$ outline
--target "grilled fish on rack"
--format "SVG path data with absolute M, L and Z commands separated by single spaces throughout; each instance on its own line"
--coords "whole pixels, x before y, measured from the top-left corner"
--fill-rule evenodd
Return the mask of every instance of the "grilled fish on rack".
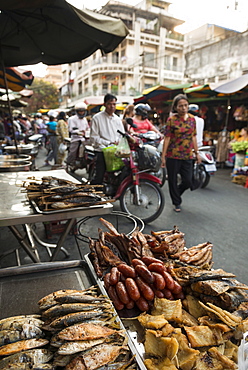
M 23 351 L 6 357 L 1 359 L 0 362 L 0 369 L 2 370 L 7 369 L 11 369 L 14 363 L 23 363 L 40 364 L 49 362 L 53 357 L 53 353 L 50 351 L 46 349 L 30 349 L 32 350 Z
M 0 349 L 0 356 L 5 356 L 9 355 L 22 351 L 30 349 L 44 346 L 50 342 L 46 339 L 39 338 L 37 339 L 31 339 L 23 340 L 5 345 L 1 346 Z
M 74 325 L 69 327 L 62 330 L 58 335 L 59 338 L 71 341 L 78 340 L 88 340 L 100 338 L 107 337 L 117 332 L 116 331 L 116 330 L 100 325 L 93 324 L 89 323 L 82 323 L 80 324 Z

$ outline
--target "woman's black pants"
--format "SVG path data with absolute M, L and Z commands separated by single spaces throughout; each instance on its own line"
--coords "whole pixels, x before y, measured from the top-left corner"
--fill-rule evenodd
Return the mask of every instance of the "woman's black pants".
M 182 195 L 184 191 L 191 187 L 192 183 L 193 169 L 193 160 L 185 160 L 170 158 L 166 158 L 166 165 L 168 177 L 169 191 L 172 200 L 172 204 L 176 206 L 180 205 L 182 201 L 181 195 Z M 178 173 L 181 177 L 181 182 L 182 183 L 178 184 Z

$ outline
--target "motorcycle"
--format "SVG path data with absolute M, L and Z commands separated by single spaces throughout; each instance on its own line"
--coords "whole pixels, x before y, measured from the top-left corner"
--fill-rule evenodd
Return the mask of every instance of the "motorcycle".
M 76 157 L 75 161 L 75 165 L 67 164 L 66 169 L 68 173 L 74 173 L 76 170 L 81 169 L 86 169 L 86 172 L 88 172 L 88 168 L 93 158 L 93 156 L 95 156 L 93 147 L 87 144 L 88 141 L 85 141 L 83 145 L 82 142 L 81 142 L 78 148 Z M 67 146 L 67 150 L 69 150 L 70 142 L 71 142 L 71 138 L 65 138 L 65 142 Z M 89 152 L 89 157 L 88 155 Z
M 199 187 L 204 188 L 209 184 L 210 178 L 215 172 L 217 170 L 215 161 L 213 156 L 211 152 L 211 146 L 203 146 L 199 148 L 198 147 L 200 158 L 201 156 L 201 162 L 199 166 L 200 175 L 201 181 L 201 185 Z
M 165 204 L 164 195 L 160 187 L 161 185 L 161 180 L 157 177 L 151 174 L 151 171 L 157 173 L 161 165 L 161 159 L 159 154 L 153 146 L 144 145 L 141 139 L 130 134 L 117 131 L 124 137 L 126 137 L 130 148 L 130 154 L 128 158 L 122 158 L 123 166 L 118 170 L 110 172 L 106 171 L 103 179 L 104 193 L 108 196 L 120 201 L 120 207 L 123 212 L 132 214 L 138 217 L 145 223 L 151 222 L 158 218 L 162 212 Z M 89 167 L 89 181 L 94 177 L 95 169 L 95 160 L 94 158 Z

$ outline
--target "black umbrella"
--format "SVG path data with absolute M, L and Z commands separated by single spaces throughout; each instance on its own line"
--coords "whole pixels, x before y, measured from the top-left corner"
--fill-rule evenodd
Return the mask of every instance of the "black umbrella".
M 64 0 L 37 0 L 33 1 L 7 0 L 0 0 L 0 40 L 2 56 L 6 67 L 31 64 L 41 62 L 50 65 L 69 63 L 75 62 L 84 59 L 99 49 L 104 53 L 112 52 L 118 45 L 128 35 L 128 30 L 125 25 L 121 20 L 107 16 L 88 10 L 80 10 L 71 5 Z
M 53 65 L 76 62 L 86 58 L 94 52 L 99 49 L 104 53 L 112 52 L 118 45 L 128 35 L 128 30 L 125 25 L 121 20 L 87 10 L 82 11 L 69 4 L 64 0 L 0 0 L 0 57 L 2 64 L 2 69 L 5 70 L 5 66 L 10 67 L 22 65 L 34 64 L 41 62 L 49 65 Z M 5 81 L 6 90 L 8 87 L 7 82 Z

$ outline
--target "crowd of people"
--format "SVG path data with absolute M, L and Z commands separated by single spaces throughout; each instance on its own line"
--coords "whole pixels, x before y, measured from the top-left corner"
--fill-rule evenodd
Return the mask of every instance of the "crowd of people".
M 200 162 L 198 147 L 201 142 L 203 129 L 201 120 L 198 120 L 198 139 L 196 127 L 197 123 L 193 108 L 189 111 L 189 102 L 185 95 L 179 94 L 174 98 L 170 115 L 162 133 L 148 118 L 151 107 L 147 104 L 128 105 L 121 119 L 116 113 L 117 98 L 111 94 L 106 94 L 103 101 L 104 109 L 94 115 L 90 122 L 86 119 L 87 113 L 87 107 L 85 103 L 77 104 L 74 108 L 74 114 L 68 117 L 65 112 L 52 110 L 45 115 L 37 113 L 32 119 L 18 112 L 13 111 L 13 120 L 15 135 L 18 140 L 23 136 L 34 133 L 42 135 L 43 144 L 48 150 L 44 166 L 52 164 L 62 166 L 70 165 L 72 169 L 75 163 L 79 148 L 83 147 L 85 143 L 90 143 L 96 151 L 96 167 L 95 176 L 92 180 L 91 184 L 101 184 L 106 168 L 102 149 L 112 144 L 118 144 L 121 137 L 117 130 L 126 131 L 135 134 L 153 131 L 160 134 L 164 139 L 162 158 L 162 166 L 167 168 L 169 190 L 172 203 L 176 212 L 181 212 L 182 193 L 191 187 L 193 164 L 193 160 Z M 0 140 L 11 140 L 11 122 L 6 118 L 0 121 Z M 132 118 L 134 125 L 130 126 L 125 118 Z M 70 142 L 69 151 L 65 143 L 68 137 Z M 181 182 L 178 186 L 178 173 L 181 177 Z

